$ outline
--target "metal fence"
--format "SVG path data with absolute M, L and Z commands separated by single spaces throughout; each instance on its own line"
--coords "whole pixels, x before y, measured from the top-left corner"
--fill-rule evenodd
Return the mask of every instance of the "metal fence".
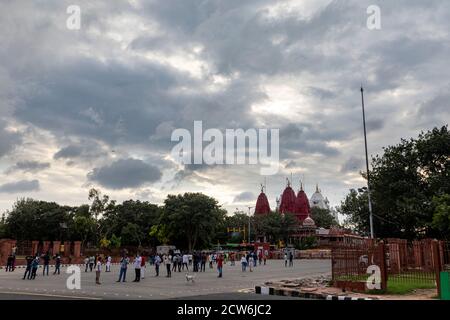
M 415 286 L 419 289 L 431 288 L 436 286 L 436 275 L 440 268 L 440 264 L 437 255 L 440 255 L 438 250 L 439 242 L 429 239 L 418 241 L 409 242 L 403 239 L 387 239 L 386 252 L 386 262 L 389 285 L 394 286 L 411 285 Z
M 332 265 L 332 279 L 338 287 L 349 290 L 353 290 L 364 291 L 366 287 L 366 282 L 369 275 L 367 272 L 369 266 L 376 265 L 380 267 L 381 283 L 381 288 L 386 289 L 386 272 L 384 254 L 385 249 L 383 243 L 376 243 L 370 240 L 365 240 L 367 241 L 351 244 L 341 244 L 333 247 L 331 251 Z
M 30 241 L 25 240 L 21 240 L 16 242 L 16 250 L 15 254 L 18 256 L 24 256 L 31 255 L 33 254 L 32 249 L 32 242 Z
M 412 287 L 419 289 L 437 288 L 439 291 L 439 273 L 446 267 L 450 267 L 448 244 L 429 239 L 418 241 L 409 242 L 403 239 L 388 239 L 377 242 L 367 239 L 362 243 L 339 245 L 332 248 L 332 277 L 335 284 L 339 287 L 347 289 L 355 289 L 361 291 L 366 291 L 365 283 L 370 275 L 368 271 L 368 266 L 375 266 L 379 268 L 381 277 L 381 289 Z

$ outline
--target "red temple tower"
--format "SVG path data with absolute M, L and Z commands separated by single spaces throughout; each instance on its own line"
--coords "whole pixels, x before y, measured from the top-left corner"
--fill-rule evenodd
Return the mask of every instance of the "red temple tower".
M 301 183 L 301 188 L 296 198 L 295 205 L 295 209 L 294 213 L 295 213 L 300 222 L 302 222 L 309 216 L 311 212 L 308 198 L 306 194 L 303 189 L 303 185 Z
M 265 187 L 261 186 L 261 192 L 259 196 L 258 197 L 255 208 L 255 215 L 264 215 L 270 213 L 270 207 L 269 202 L 265 193 L 264 192 L 264 188 Z
M 284 191 L 281 198 L 280 211 L 280 213 L 284 214 L 287 213 L 295 213 L 295 208 L 296 196 L 294 190 L 290 187 L 290 182 L 287 178 L 287 186 Z

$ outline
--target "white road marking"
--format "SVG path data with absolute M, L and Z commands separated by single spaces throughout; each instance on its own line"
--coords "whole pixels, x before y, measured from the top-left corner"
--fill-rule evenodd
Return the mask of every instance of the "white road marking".
M 40 296 L 53 297 L 66 298 L 83 299 L 100 300 L 100 298 L 85 297 L 71 296 L 58 295 L 48 294 L 39 293 L 21 292 L 4 292 L 0 291 L 1 294 L 6 294 L 23 295 Z

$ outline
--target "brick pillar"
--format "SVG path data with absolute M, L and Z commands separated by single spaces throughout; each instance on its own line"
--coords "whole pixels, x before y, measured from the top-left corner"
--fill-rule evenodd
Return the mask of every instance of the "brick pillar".
M 53 255 L 58 254 L 60 253 L 60 249 L 61 243 L 60 241 L 53 241 Z
M 43 241 L 43 251 L 42 253 L 44 254 L 48 252 L 46 251 L 50 251 L 51 247 L 50 248 L 51 242 L 52 241 Z
M 70 256 L 71 250 L 70 251 L 71 247 L 71 242 L 69 241 L 65 241 L 64 244 L 64 256 L 66 257 Z
M 35 240 L 33 240 L 32 243 L 32 255 L 36 255 L 38 253 L 37 250 L 38 252 L 39 241 Z
M 81 255 L 81 241 L 75 241 L 74 244 L 74 256 L 75 258 L 79 258 Z
M 432 245 L 432 249 L 433 267 L 436 275 L 437 293 L 438 297 L 441 298 L 440 273 L 442 270 L 442 265 L 440 259 L 439 247 L 439 243 L 437 240 L 433 240 Z
M 10 241 L 12 240 L 6 239 L 1 239 L 0 242 L 0 265 L 4 266 L 5 264 L 6 266 L 8 256 L 11 254 L 11 248 Z

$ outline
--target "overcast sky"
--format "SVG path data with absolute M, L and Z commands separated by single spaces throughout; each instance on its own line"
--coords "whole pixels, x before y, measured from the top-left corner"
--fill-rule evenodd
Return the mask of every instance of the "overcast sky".
M 169 193 L 203 192 L 218 199 L 230 212 L 254 204 L 264 177 L 259 174 L 259 166 L 181 166 L 170 159 L 170 151 L 175 144 L 169 140 L 174 128 L 192 129 L 194 120 L 203 120 L 205 128 L 257 128 L 279 128 L 281 167 L 278 175 L 267 177 L 267 191 L 272 208 L 285 186 L 285 178 L 293 174 L 295 190 L 299 188 L 299 180 L 304 179 L 307 194 L 311 196 L 317 183 L 333 205 L 338 205 L 350 188 L 359 187 L 364 183 L 358 173 L 364 166 L 364 154 L 359 85 L 365 83 L 369 154 L 381 153 L 383 147 L 449 122 L 450 78 L 450 2 L 433 0 L 376 1 L 352 0 L 279 0 L 235 0 L 23 1 L 2 0 L 0 13 L 0 212 L 10 208 L 17 198 L 29 197 L 72 205 L 86 203 L 89 188 L 97 187 L 119 201 L 131 198 L 161 203 Z M 81 8 L 81 30 L 69 30 L 66 25 L 68 6 L 74 4 Z M 366 8 L 377 4 L 381 9 L 381 30 L 368 30 Z

